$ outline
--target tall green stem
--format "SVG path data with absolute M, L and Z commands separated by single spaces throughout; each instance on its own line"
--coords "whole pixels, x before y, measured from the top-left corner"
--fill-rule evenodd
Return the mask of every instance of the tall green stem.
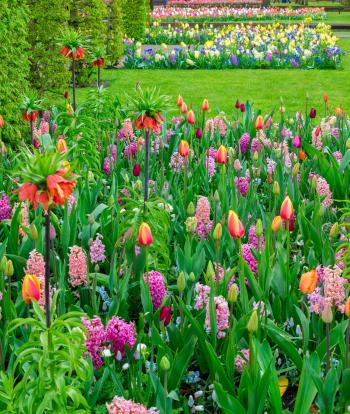
M 47 328 L 50 328 L 51 323 L 50 308 L 50 251 L 50 209 L 48 209 L 45 216 L 45 302 L 46 322 Z

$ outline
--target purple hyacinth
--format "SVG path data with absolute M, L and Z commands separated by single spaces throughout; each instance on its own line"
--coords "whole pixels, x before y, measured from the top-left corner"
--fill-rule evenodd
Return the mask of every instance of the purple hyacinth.
M 12 218 L 11 217 L 11 208 L 9 200 L 9 196 L 8 198 L 7 194 L 3 193 L 0 199 L 0 221 L 1 221 Z
M 90 248 L 90 254 L 91 262 L 93 263 L 104 262 L 106 258 L 105 253 L 105 247 L 101 239 L 103 239 L 102 238 L 101 234 L 97 233 L 96 238 L 93 242 Z
M 246 132 L 241 137 L 239 141 L 240 149 L 240 150 L 243 155 L 246 153 L 250 143 L 250 134 Z

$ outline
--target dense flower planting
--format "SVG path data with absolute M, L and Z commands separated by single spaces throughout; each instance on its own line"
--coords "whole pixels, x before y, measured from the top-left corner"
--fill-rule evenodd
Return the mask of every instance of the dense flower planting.
M 332 33 L 329 26 L 320 23 L 316 28 L 300 25 L 291 25 L 285 26 L 277 23 L 273 25 L 261 26 L 244 25 L 228 26 L 221 30 L 210 28 L 195 28 L 188 30 L 186 26 L 180 29 L 164 29 L 156 25 L 151 28 L 146 37 L 151 43 L 166 42 L 159 47 L 143 46 L 141 42 L 132 43 L 129 39 L 125 39 L 126 53 L 124 64 L 126 68 L 154 68 L 193 69 L 197 68 L 216 69 L 257 68 L 335 68 L 339 66 L 343 52 L 336 44 L 337 39 Z M 169 46 L 166 44 L 172 44 L 181 40 L 179 46 Z M 185 44 L 182 40 L 189 40 L 190 45 Z
M 350 118 L 325 95 L 322 104 L 307 99 L 299 104 L 303 111 L 291 114 L 282 102 L 275 112 L 265 115 L 243 100 L 232 102 L 232 113 L 216 113 L 205 98 L 200 108 L 194 108 L 180 96 L 173 104 L 173 118 L 167 112 L 168 100 L 156 91 L 139 91 L 122 106 L 101 87 L 91 92 L 86 102 L 73 111 L 67 95 L 68 106 L 35 113 L 35 140 L 25 148 L 15 157 L 10 146 L 3 149 L 0 216 L 0 265 L 1 275 L 0 410 L 5 413 L 51 412 L 100 413 L 193 413 L 197 412 L 278 413 L 340 412 L 348 405 L 350 310 L 348 279 L 350 275 L 349 189 L 350 177 Z
M 326 14 L 323 8 L 299 8 L 291 9 L 287 8 L 265 7 L 244 7 L 240 8 L 230 7 L 203 6 L 198 8 L 193 7 L 157 6 L 150 14 L 151 18 L 159 20 L 174 21 L 184 20 L 189 21 L 203 21 L 207 22 L 216 21 L 222 21 L 229 22 L 233 21 L 250 20 L 301 20 L 306 18 L 310 18 L 314 20 L 320 20 L 325 18 Z
M 242 2 L 241 0 L 227 0 L 223 1 L 219 0 L 168 0 L 167 4 L 170 5 L 183 5 L 185 6 L 189 5 L 191 6 L 196 5 L 200 5 L 207 4 L 205 5 L 221 4 L 219 5 L 226 4 L 259 4 L 262 2 L 258 0 L 250 0 Z

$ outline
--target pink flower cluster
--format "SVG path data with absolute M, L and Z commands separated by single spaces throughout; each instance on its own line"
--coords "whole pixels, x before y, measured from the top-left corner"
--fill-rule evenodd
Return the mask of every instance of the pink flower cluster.
M 87 335 L 85 337 L 85 345 L 92 359 L 93 364 L 95 368 L 99 368 L 103 366 L 102 354 L 104 350 L 111 349 L 114 354 L 114 357 L 118 359 L 124 357 L 127 345 L 131 349 L 133 348 L 136 342 L 134 322 L 128 323 L 116 316 L 113 316 L 108 323 L 105 330 L 100 318 L 96 316 L 92 319 L 82 318 L 82 321 L 87 331 Z
M 218 130 L 221 137 L 225 136 L 227 127 L 225 122 L 223 118 L 222 118 L 218 116 L 207 120 L 205 126 L 205 131 L 207 135 L 209 131 L 210 133 L 210 139 L 212 140 L 217 129 Z
M 158 309 L 161 305 L 164 299 L 166 292 L 165 280 L 163 274 L 157 271 L 152 271 L 148 272 L 148 281 L 147 278 L 147 274 L 145 273 L 143 277 L 147 285 L 147 281 L 148 282 L 152 303 L 155 309 Z
M 252 251 L 251 246 L 250 244 L 243 244 L 242 247 L 242 256 L 245 262 L 246 262 L 250 269 L 253 273 L 257 273 L 258 268 L 257 265 L 257 261 L 253 255 Z
M 196 294 L 195 299 L 195 303 L 194 307 L 196 310 L 200 310 L 204 308 L 207 304 L 209 300 L 210 291 L 210 287 L 206 285 L 200 284 L 202 283 L 197 282 L 195 286 L 195 290 Z
M 333 195 L 330 189 L 328 182 L 322 177 L 316 174 L 310 174 L 309 177 L 311 179 L 315 176 L 317 180 L 316 185 L 316 189 L 318 194 L 322 200 L 321 205 L 325 208 L 329 208 L 333 203 Z
M 242 373 L 249 360 L 249 349 L 246 349 L 244 348 L 240 350 L 235 359 L 235 367 L 238 372 Z
M 237 177 L 237 175 L 234 179 L 235 186 L 237 190 L 238 191 L 239 191 L 242 196 L 245 196 L 249 192 L 250 180 L 249 170 L 247 170 L 246 175 L 242 177 Z
M 74 287 L 87 284 L 87 278 L 86 280 L 87 270 L 87 259 L 85 254 L 82 248 L 78 246 L 71 246 L 69 256 L 69 261 L 68 265 L 69 269 L 68 271 L 70 280 L 70 284 Z
M 138 404 L 130 400 L 127 400 L 122 397 L 115 396 L 110 404 L 106 404 L 108 412 L 108 414 L 158 414 L 158 411 L 151 409 L 147 409 L 144 405 Z
M 229 308 L 228 304 L 226 300 L 223 296 L 214 297 L 215 312 L 216 318 L 217 337 L 219 338 L 224 338 L 226 334 L 226 330 L 229 326 Z M 205 324 L 207 332 L 211 332 L 210 310 L 210 306 L 209 301 L 206 306 L 206 313 Z
M 93 263 L 104 262 L 106 258 L 105 253 L 105 247 L 101 239 L 103 239 L 102 238 L 101 234 L 97 233 L 96 238 L 92 243 L 91 247 L 90 248 L 90 254 L 91 262 Z
M 211 230 L 212 226 L 212 222 L 210 219 L 210 204 L 208 198 L 200 196 L 197 202 L 196 210 L 195 214 L 197 221 L 197 225 L 194 234 L 198 235 L 198 240 L 204 238 L 206 239 Z

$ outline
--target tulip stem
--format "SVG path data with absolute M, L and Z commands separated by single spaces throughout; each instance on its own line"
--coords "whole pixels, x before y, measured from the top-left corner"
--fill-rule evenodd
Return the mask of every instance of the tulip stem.
M 222 176 L 222 183 L 223 201 L 222 205 L 223 207 L 224 212 L 226 208 L 226 195 L 225 178 L 225 173 L 226 167 L 224 163 L 222 166 L 221 174 Z
M 346 363 L 345 365 L 347 369 L 349 365 L 349 351 L 350 333 L 350 317 L 349 319 L 347 328 L 346 337 Z
M 144 213 L 146 208 L 146 203 L 148 199 L 148 195 L 149 177 L 149 143 L 150 133 L 148 129 L 145 129 L 145 168 L 144 187 Z
M 184 157 L 184 208 L 186 208 L 186 203 L 187 187 L 187 157 Z
M 72 85 L 73 103 L 73 107 L 74 113 L 76 110 L 76 85 L 75 68 L 75 60 L 73 57 L 72 62 L 72 69 L 71 67 L 72 73 Z
M 45 302 L 46 322 L 47 328 L 50 328 L 51 323 L 50 310 L 50 293 L 49 286 L 50 280 L 49 282 L 50 276 L 50 210 L 48 207 L 45 217 Z
M 288 295 L 289 285 L 289 277 L 290 271 L 289 267 L 290 257 L 290 221 L 288 220 L 286 220 L 287 241 L 287 259 L 286 264 L 287 262 L 287 275 L 286 292 Z
M 330 324 L 328 323 L 326 323 L 326 376 L 329 371 L 330 367 Z

